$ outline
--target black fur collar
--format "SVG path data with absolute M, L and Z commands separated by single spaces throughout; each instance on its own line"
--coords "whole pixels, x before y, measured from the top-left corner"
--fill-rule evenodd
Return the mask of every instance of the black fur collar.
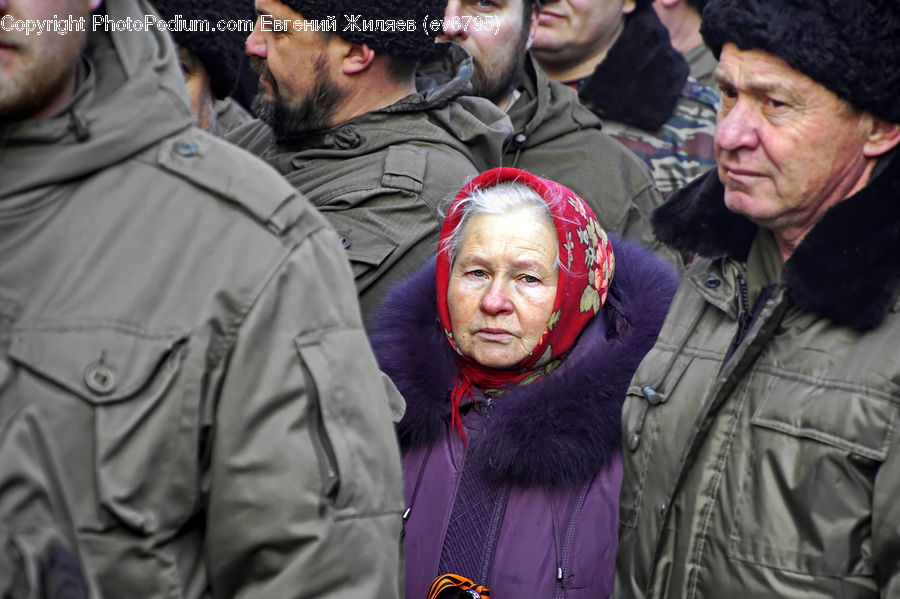
M 900 167 L 899 149 L 881 161 L 871 182 L 860 192 L 830 209 L 796 249 L 785 265 L 783 279 L 792 300 L 800 307 L 844 325 L 863 331 L 877 327 L 896 301 L 900 287 Z M 723 201 L 724 190 L 714 169 L 672 195 L 653 215 L 654 232 L 661 241 L 682 252 L 692 252 L 708 258 L 726 257 L 744 262 L 756 232 L 756 225 L 727 209 Z
M 650 131 L 658 130 L 671 116 L 689 74 L 689 66 L 681 54 L 671 46 L 668 33 L 651 7 L 647 6 L 627 17 L 623 32 L 594 72 L 580 87 L 579 94 L 583 102 L 591 107 L 599 116 Z
M 476 452 L 501 482 L 557 487 L 589 481 L 620 448 L 620 408 L 634 370 L 655 341 L 678 280 L 673 271 L 647 251 L 613 238 L 616 263 L 613 291 L 600 316 L 592 320 L 560 367 L 545 379 L 531 385 L 511 388 L 496 401 L 481 436 L 472 442 L 470 450 Z M 396 287 L 376 314 L 371 342 L 382 370 L 390 376 L 408 403 L 406 413 L 397 430 L 403 449 L 427 444 L 447 433 L 450 409 L 448 396 L 456 375 L 455 360 L 437 322 L 434 261 Z

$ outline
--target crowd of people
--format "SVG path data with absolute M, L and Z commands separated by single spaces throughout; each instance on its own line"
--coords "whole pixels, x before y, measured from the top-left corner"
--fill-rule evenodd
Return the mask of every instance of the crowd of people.
M 0 0 L 0 596 L 11 599 L 296 597 L 380 599 L 900 597 L 900 265 L 900 90 L 900 2 L 896 0 L 421 0 Z M 139 23 L 152 13 L 163 22 L 256 23 L 252 31 L 121 27 L 35 32 L 23 25 L 61 19 Z

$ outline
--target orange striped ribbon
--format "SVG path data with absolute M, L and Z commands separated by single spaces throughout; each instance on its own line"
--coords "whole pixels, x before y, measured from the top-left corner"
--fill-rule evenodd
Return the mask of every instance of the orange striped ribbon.
M 491 596 L 489 589 L 481 585 L 477 585 L 472 581 L 462 576 L 451 574 L 446 574 L 436 578 L 430 586 L 426 599 L 448 599 L 458 597 L 468 599 L 489 599 Z

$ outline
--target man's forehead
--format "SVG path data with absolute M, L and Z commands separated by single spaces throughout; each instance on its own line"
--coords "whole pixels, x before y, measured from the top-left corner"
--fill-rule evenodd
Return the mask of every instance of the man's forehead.
M 768 89 L 789 87 L 793 88 L 815 83 L 807 75 L 791 67 L 788 63 L 778 56 L 759 49 L 743 50 L 732 44 L 725 44 L 720 55 L 720 60 L 715 72 L 715 77 L 719 82 L 735 85 L 746 85 L 763 90 Z

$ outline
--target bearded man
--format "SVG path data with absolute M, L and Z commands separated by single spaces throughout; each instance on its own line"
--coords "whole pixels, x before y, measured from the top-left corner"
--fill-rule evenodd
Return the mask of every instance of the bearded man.
M 497 163 L 511 128 L 505 115 L 486 100 L 459 97 L 467 90 L 471 62 L 459 48 L 434 44 L 434 30 L 422 28 L 425 17 L 442 15 L 446 0 L 429 0 L 411 5 L 390 0 L 348 0 L 325 2 L 318 0 L 257 0 L 258 22 L 245 47 L 260 78 L 260 92 L 253 104 L 259 119 L 234 131 L 228 139 L 266 160 L 292 184 L 307 195 L 338 232 L 351 263 L 364 315 L 372 312 L 392 284 L 415 271 L 435 250 L 441 217 L 440 204 L 473 175 Z M 455 75 L 443 85 L 417 87 L 415 76 L 419 61 L 436 53 Z M 376 23 L 410 19 L 416 27 L 379 28 Z M 338 16 L 335 31 L 314 30 L 331 16 Z M 291 24 L 282 32 L 266 24 L 274 22 Z M 351 22 L 346 16 L 360 17 L 361 23 Z

